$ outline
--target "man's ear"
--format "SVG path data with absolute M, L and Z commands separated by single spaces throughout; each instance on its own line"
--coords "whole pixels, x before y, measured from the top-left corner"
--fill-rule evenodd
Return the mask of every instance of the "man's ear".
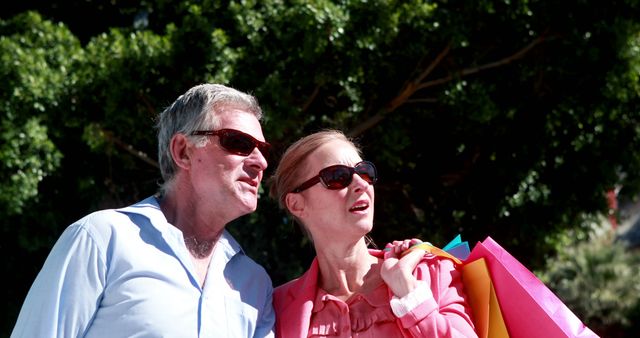
M 301 194 L 297 193 L 288 193 L 285 197 L 285 203 L 287 208 L 291 214 L 300 219 L 305 213 L 305 199 Z
M 174 163 L 179 167 L 185 169 L 189 169 L 191 165 L 191 150 L 190 146 L 191 144 L 188 139 L 184 134 L 178 133 L 171 138 L 169 147 Z

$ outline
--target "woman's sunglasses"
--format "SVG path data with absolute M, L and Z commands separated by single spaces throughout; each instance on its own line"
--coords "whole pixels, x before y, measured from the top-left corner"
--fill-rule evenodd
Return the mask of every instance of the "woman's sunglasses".
M 361 161 L 353 167 L 342 165 L 335 165 L 327 167 L 321 170 L 318 175 L 306 181 L 292 191 L 294 193 L 299 193 L 311 187 L 319 182 L 323 184 L 325 188 L 332 190 L 340 190 L 350 185 L 353 179 L 353 175 L 357 173 L 360 177 L 370 184 L 374 184 L 377 180 L 377 171 L 375 166 L 372 162 L 366 161 Z
M 220 129 L 218 130 L 198 130 L 191 133 L 191 135 L 208 136 L 218 136 L 220 145 L 226 150 L 231 153 L 244 156 L 248 156 L 256 146 L 266 159 L 269 159 L 269 151 L 271 147 L 270 143 L 260 141 L 248 134 L 234 129 Z

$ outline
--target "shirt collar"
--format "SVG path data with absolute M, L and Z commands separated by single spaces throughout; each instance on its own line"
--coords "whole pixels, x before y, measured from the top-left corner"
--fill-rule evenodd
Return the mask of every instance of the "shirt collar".
M 125 208 L 122 208 L 117 210 L 124 213 L 141 215 L 149 219 L 151 225 L 164 235 L 171 234 L 171 237 L 176 237 L 177 233 L 182 238 L 182 232 L 177 228 L 168 222 L 160 207 L 158 199 L 154 196 L 149 197 Z M 239 253 L 245 254 L 242 247 L 228 231 L 227 229 L 224 229 L 216 247 L 220 248 L 229 259 Z

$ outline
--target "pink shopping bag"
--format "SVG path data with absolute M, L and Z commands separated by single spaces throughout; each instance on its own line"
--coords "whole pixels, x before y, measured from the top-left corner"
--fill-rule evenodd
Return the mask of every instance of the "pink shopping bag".
M 464 263 L 468 264 L 482 257 L 486 261 L 502 314 L 510 337 L 514 338 L 539 337 L 549 338 L 564 337 L 599 337 L 583 324 L 567 306 L 530 271 L 489 236 L 482 242 L 477 243 Z

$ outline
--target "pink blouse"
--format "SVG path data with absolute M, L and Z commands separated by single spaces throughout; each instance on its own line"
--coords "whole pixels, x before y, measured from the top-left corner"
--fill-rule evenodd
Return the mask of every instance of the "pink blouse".
M 383 337 L 387 338 L 402 337 L 394 315 L 389 304 L 388 290 L 385 284 L 381 283 L 367 294 L 355 293 L 345 302 L 327 293 L 322 289 L 318 289 L 312 312 L 308 337 L 333 337 L 338 338 L 361 337 Z
M 414 275 L 419 280 L 424 280 L 427 274 L 431 282 L 429 287 L 433 296 L 421 303 L 404 315 L 397 317 L 392 312 L 390 302 L 392 295 L 384 283 L 367 294 L 354 294 L 345 302 L 328 294 L 318 286 L 319 270 L 317 259 L 313 261 L 310 268 L 301 276 L 274 289 L 273 301 L 276 317 L 276 338 L 327 337 L 425 337 L 444 338 L 461 337 L 465 338 L 477 337 L 471 317 L 471 310 L 466 300 L 460 273 L 451 260 L 427 254 L 414 270 Z M 372 256 L 383 257 L 383 252 L 379 250 L 369 250 Z

